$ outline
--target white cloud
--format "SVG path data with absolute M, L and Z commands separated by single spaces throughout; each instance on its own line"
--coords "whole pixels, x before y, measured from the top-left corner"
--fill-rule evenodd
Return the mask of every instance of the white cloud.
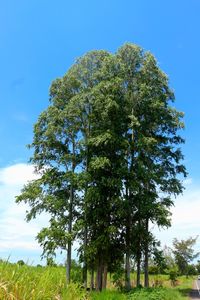
M 23 185 L 29 181 L 38 178 L 34 172 L 34 168 L 32 165 L 22 164 L 16 164 L 2 169 L 0 169 L 0 256 L 8 257 L 11 252 L 13 256 L 16 251 L 23 251 L 25 250 L 34 252 L 35 251 L 42 253 L 42 250 L 39 246 L 35 239 L 36 234 L 38 233 L 41 228 L 47 224 L 47 216 L 42 216 L 33 221 L 28 223 L 24 220 L 26 211 L 28 206 L 24 204 L 19 205 L 15 203 L 15 197 L 20 194 L 20 190 L 22 189 Z M 38 259 L 39 261 L 39 254 Z
M 4 168 L 0 169 L 0 183 L 7 186 L 11 186 L 11 187 L 20 185 L 20 186 L 31 180 L 35 179 L 38 177 L 35 173 L 34 175 L 34 167 L 31 165 L 24 164 L 20 163 L 22 164 L 17 164 Z
M 41 216 L 36 218 L 38 219 L 26 224 L 25 219 L 25 214 L 27 207 L 25 204 L 16 205 L 15 201 L 15 197 L 20 194 L 20 191 L 24 184 L 38 177 L 34 173 L 34 166 L 20 163 L 0 169 L 0 257 L 7 258 L 11 252 L 14 259 L 14 257 L 16 252 L 21 253 L 26 250 L 28 254 L 27 255 L 31 260 L 33 259 L 39 261 L 39 258 L 42 251 L 35 239 L 36 235 L 42 227 L 47 225 L 47 216 Z M 191 179 L 187 183 L 185 181 L 186 191 L 175 200 L 175 205 L 172 209 L 172 226 L 166 230 L 160 230 L 154 227 L 153 231 L 157 238 L 161 240 L 162 244 L 171 245 L 173 238 L 184 239 L 189 237 L 198 235 L 200 231 L 200 220 L 199 216 L 200 210 L 200 188 L 194 186 Z M 197 246 L 200 246 L 200 241 L 198 241 Z M 78 245 L 75 244 L 74 247 Z
M 200 188 L 196 187 L 190 185 L 186 190 L 183 195 L 180 195 L 175 201 L 175 206 L 171 209 L 172 215 L 172 226 L 168 229 L 164 230 L 162 229 L 154 228 L 153 231 L 159 240 L 161 240 L 162 244 L 171 245 L 174 238 L 182 239 L 186 239 L 191 236 L 194 237 L 198 236 L 200 233 L 200 216 L 199 218 L 200 210 Z M 200 237 L 197 241 L 196 249 L 200 246 Z

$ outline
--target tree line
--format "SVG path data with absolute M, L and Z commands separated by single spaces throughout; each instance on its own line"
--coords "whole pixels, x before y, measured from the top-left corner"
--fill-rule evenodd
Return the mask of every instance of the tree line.
M 91 289 L 95 284 L 97 291 L 106 288 L 107 272 L 114 272 L 124 261 L 124 277 L 126 290 L 131 288 L 130 271 L 131 273 L 130 259 L 134 258 L 137 263 L 137 285 L 140 285 L 141 264 L 144 262 L 145 286 L 148 286 L 148 266 L 150 253 L 155 244 L 155 238 L 150 230 L 150 223 L 163 227 L 170 226 L 170 209 L 173 204 L 173 198 L 183 191 L 181 176 L 186 176 L 186 170 L 182 162 L 183 158 L 180 146 L 184 141 L 179 132 L 185 127 L 182 120 L 183 114 L 174 107 L 174 92 L 170 89 L 167 76 L 161 71 L 153 55 L 140 47 L 129 43 L 124 45 L 114 54 L 103 50 L 92 51 L 79 58 L 63 77 L 53 81 L 50 90 L 50 105 L 39 117 L 34 127 L 33 143 L 28 146 L 34 151 L 30 160 L 40 178 L 29 182 L 15 201 L 28 203 L 30 208 L 26 216 L 28 222 L 42 212 L 49 214 L 49 226 L 38 232 L 37 239 L 43 249 L 43 255 L 48 257 L 53 255 L 57 249 L 67 250 L 67 265 L 66 270 L 67 282 L 70 282 L 72 246 L 75 240 L 79 242 L 79 258 L 83 266 L 83 286 L 88 287 L 88 272 L 91 272 Z

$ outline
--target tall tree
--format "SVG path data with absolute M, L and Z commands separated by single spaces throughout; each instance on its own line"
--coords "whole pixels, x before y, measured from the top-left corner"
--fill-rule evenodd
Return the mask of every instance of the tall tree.
M 41 176 L 38 180 L 28 183 L 22 191 L 21 195 L 17 197 L 17 202 L 23 201 L 29 204 L 30 210 L 27 214 L 28 221 L 34 218 L 43 211 L 49 214 L 50 218 L 49 220 L 50 226 L 41 230 L 37 237 L 44 250 L 43 254 L 48 256 L 55 254 L 55 250 L 59 247 L 65 251 L 67 247 L 67 282 L 70 282 L 71 249 L 72 245 L 72 241 L 75 237 L 75 233 L 72 226 L 76 219 L 76 209 L 77 201 L 79 197 L 78 192 L 75 170 L 79 162 L 80 150 L 77 141 L 77 129 L 74 122 L 74 118 L 66 106 L 63 106 L 60 100 L 61 95 L 55 92 L 60 89 L 62 83 L 61 79 L 53 83 L 51 92 L 52 98 L 52 105 L 45 111 L 41 114 L 34 128 L 34 139 L 30 147 L 34 148 L 34 153 L 31 161 L 35 166 L 36 172 Z M 66 95 L 72 94 L 72 85 L 69 90 L 65 90 Z
M 128 158 L 129 178 L 126 182 L 128 193 L 128 212 L 126 228 L 130 234 L 130 225 L 133 224 L 132 229 L 134 232 L 136 221 L 141 230 L 141 226 L 145 226 L 146 230 L 146 237 L 148 234 L 148 222 L 151 221 L 161 226 L 169 226 L 169 210 L 172 204 L 171 195 L 178 195 L 183 189 L 181 181 L 177 175 L 180 174 L 186 175 L 185 167 L 181 162 L 183 157 L 178 145 L 185 141 L 179 136 L 179 130 L 183 128 L 182 118 L 184 114 L 178 111 L 169 104 L 174 102 L 174 95 L 169 86 L 167 77 L 159 68 L 155 59 L 151 53 L 146 53 L 140 48 L 130 44 L 127 44 L 120 49 L 118 53 L 123 66 L 122 78 L 124 79 L 125 93 L 127 101 L 128 113 L 128 122 L 127 135 L 129 143 Z M 148 244 L 146 243 L 145 251 L 146 261 L 148 265 Z M 138 268 L 141 256 L 139 248 L 138 250 Z M 130 287 L 130 280 L 128 280 L 127 287 Z M 127 241 L 126 249 L 130 248 Z M 146 285 L 148 285 L 148 278 L 146 278 Z M 137 245 L 141 245 L 140 241 Z M 161 214 L 157 212 L 164 212 Z

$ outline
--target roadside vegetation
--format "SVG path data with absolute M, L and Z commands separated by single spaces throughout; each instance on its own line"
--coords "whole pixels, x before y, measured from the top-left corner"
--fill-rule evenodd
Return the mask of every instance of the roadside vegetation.
M 66 285 L 65 266 L 29 266 L 25 264 L 14 264 L 7 261 L 0 261 L 0 299 L 5 300 L 47 300 L 51 299 L 60 300 L 141 300 L 180 300 L 187 299 L 188 293 L 192 286 L 193 276 L 181 276 L 177 277 L 177 282 L 175 286 L 171 286 L 171 281 L 168 275 L 150 275 L 149 280 L 150 286 L 155 286 L 150 288 L 134 288 L 128 292 L 123 289 L 121 291 L 115 284 L 112 276 L 108 278 L 108 289 L 101 292 L 93 291 L 86 291 L 83 287 L 81 281 L 81 274 L 82 270 L 78 264 L 73 264 L 72 269 L 72 279 L 73 283 Z M 132 285 L 135 282 L 136 274 L 132 272 L 131 277 Z

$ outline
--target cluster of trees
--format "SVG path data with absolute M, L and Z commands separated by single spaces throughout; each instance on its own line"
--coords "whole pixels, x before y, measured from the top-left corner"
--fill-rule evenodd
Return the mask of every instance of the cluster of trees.
M 28 222 L 42 212 L 49 213 L 49 226 L 41 230 L 37 236 L 38 242 L 42 245 L 45 255 L 50 256 L 58 249 L 67 250 L 67 281 L 70 281 L 72 243 L 76 240 L 79 242 L 79 258 L 83 265 L 83 283 L 87 287 L 87 273 L 91 271 L 91 287 L 94 287 L 94 274 L 96 274 L 96 289 L 100 290 L 106 287 L 107 272 L 114 272 L 123 261 L 125 261 L 125 287 L 130 290 L 130 259 L 134 257 L 137 263 L 137 285 L 140 285 L 141 265 L 144 261 L 145 271 L 145 286 L 148 286 L 148 260 L 155 243 L 154 238 L 149 228 L 150 222 L 162 226 L 170 226 L 170 208 L 173 204 L 172 197 L 181 193 L 183 188 L 180 175 L 186 176 L 185 168 L 182 162 L 183 156 L 179 145 L 184 142 L 179 133 L 184 126 L 182 121 L 183 113 L 178 111 L 173 107 L 174 95 L 168 84 L 168 78 L 159 68 L 152 54 L 133 44 L 125 44 L 114 54 L 102 50 L 90 52 L 78 59 L 65 75 L 52 83 L 50 91 L 50 105 L 39 117 L 34 129 L 34 138 L 30 146 L 33 150 L 31 161 L 35 166 L 35 171 L 40 175 L 39 179 L 29 182 L 15 201 L 28 203 L 30 208 L 26 216 Z
M 194 265 L 193 261 L 198 258 L 200 252 L 195 252 L 194 247 L 198 237 L 192 238 L 194 237 L 190 237 L 185 240 L 179 240 L 176 238 L 174 238 L 172 248 L 165 246 L 162 251 L 159 247 L 155 247 L 151 254 L 149 265 L 149 273 L 154 274 L 168 274 L 175 278 L 179 275 L 195 275 L 200 274 L 200 261 L 197 261 Z

